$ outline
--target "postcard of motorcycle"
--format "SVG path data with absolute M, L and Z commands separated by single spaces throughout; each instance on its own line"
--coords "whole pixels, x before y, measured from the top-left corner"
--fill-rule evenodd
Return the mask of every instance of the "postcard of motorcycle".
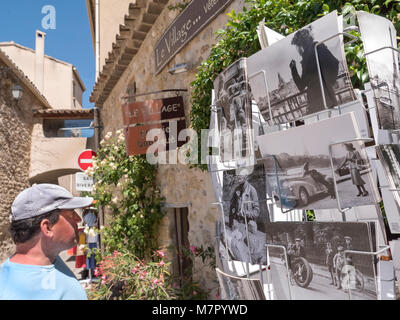
M 267 224 L 267 241 L 272 272 L 271 277 L 276 299 L 311 300 L 377 300 L 376 278 L 377 270 L 373 256 L 362 253 L 373 252 L 376 250 L 375 222 L 320 222 L 314 221 L 312 222 L 276 222 Z
M 224 171 L 223 176 L 223 212 L 224 234 L 224 242 L 230 255 L 230 260 L 262 264 L 266 264 L 265 237 L 265 223 L 269 221 L 269 215 L 266 200 L 266 182 L 265 169 L 263 164 L 259 164 L 254 166 L 232 170 Z
M 354 114 L 352 112 L 314 123 L 264 135 L 257 138 L 261 153 L 264 158 L 268 184 L 279 207 L 301 209 L 318 209 L 345 208 L 375 204 L 380 200 L 377 188 L 374 182 L 368 157 L 363 143 L 359 141 L 342 143 L 339 141 L 349 141 L 359 138 L 360 134 Z

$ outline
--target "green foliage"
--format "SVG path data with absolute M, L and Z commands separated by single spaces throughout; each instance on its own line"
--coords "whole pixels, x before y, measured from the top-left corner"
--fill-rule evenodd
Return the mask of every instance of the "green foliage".
M 124 136 L 120 130 L 114 137 L 109 132 L 101 143 L 101 147 L 93 163 L 93 169 L 86 170 L 88 175 L 93 175 L 95 183 L 92 195 L 97 202 L 96 206 L 106 207 L 111 213 L 111 222 L 102 230 L 105 247 L 108 253 L 118 250 L 127 249 L 136 256 L 141 258 L 148 257 L 157 247 L 157 237 L 159 224 L 164 214 L 161 209 L 161 197 L 155 181 L 155 167 L 149 164 L 143 156 L 126 156 Z
M 191 98 L 192 108 L 190 115 L 191 125 L 201 138 L 200 130 L 209 128 L 211 97 L 211 92 L 215 78 L 228 66 L 241 57 L 248 57 L 260 50 L 256 29 L 260 21 L 264 18 L 266 26 L 286 36 L 295 31 L 334 10 L 346 17 L 351 16 L 357 10 L 363 10 L 386 17 L 393 22 L 397 30 L 400 30 L 399 10 L 400 0 L 351 0 L 347 1 L 339 0 L 330 0 L 321 2 L 320 0 L 303 1 L 293 0 L 246 0 L 247 6 L 240 14 L 233 11 L 228 14 L 229 18 L 225 28 L 217 31 L 216 36 L 218 42 L 212 47 L 209 57 L 198 67 L 195 79 L 191 84 L 192 88 Z M 365 58 L 363 56 L 363 48 L 360 40 L 345 47 L 346 56 L 350 72 L 351 79 L 354 87 L 359 88 L 368 80 Z M 202 165 L 196 166 L 206 171 L 207 166 Z M 356 32 L 352 31 L 351 34 L 357 36 Z
M 182 12 L 188 5 L 191 1 L 192 0 L 181 0 L 183 1 L 176 3 L 178 4 L 172 5 L 168 5 L 168 10 L 172 11 L 177 10 L 178 12 Z

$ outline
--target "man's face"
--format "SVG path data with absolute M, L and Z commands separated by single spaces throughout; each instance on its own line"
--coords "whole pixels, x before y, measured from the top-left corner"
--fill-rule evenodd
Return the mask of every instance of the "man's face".
M 70 209 L 66 210 L 61 210 L 58 222 L 53 226 L 54 234 L 53 241 L 62 249 L 68 249 L 72 247 L 79 242 L 79 237 L 78 228 L 77 224 L 81 221 L 81 219 L 75 210 Z

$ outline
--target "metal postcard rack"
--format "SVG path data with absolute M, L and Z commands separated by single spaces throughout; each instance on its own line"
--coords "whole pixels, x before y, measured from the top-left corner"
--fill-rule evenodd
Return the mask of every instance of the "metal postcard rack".
M 341 32 L 315 44 L 315 54 L 321 92 L 323 100 L 324 108 L 321 112 L 297 118 L 292 122 L 270 126 L 269 127 L 275 128 L 275 131 L 281 131 L 286 125 L 286 128 L 297 126 L 295 121 L 300 120 L 304 120 L 316 117 L 318 121 L 321 114 L 327 114 L 330 119 L 332 115 L 332 110 L 338 110 L 340 115 L 342 111 L 342 104 L 329 109 L 326 103 L 326 99 L 324 89 L 320 64 L 318 54 L 318 46 L 336 37 L 345 35 L 353 39 L 349 42 L 345 43 L 346 46 L 360 39 L 346 32 Z M 340 199 L 337 189 L 337 182 L 334 170 L 332 152 L 332 146 L 339 144 L 356 141 L 363 142 L 371 142 L 375 140 L 371 138 L 355 138 L 350 140 L 335 142 L 329 144 L 329 154 L 337 205 L 337 209 L 342 213 L 342 218 L 344 222 L 346 221 L 345 214 L 350 208 L 341 208 Z M 279 245 L 265 244 L 267 259 L 267 271 L 270 267 L 269 254 L 268 249 L 272 247 L 282 249 L 285 257 L 287 278 L 288 282 L 289 298 L 293 299 L 290 282 L 290 273 L 288 263 L 286 247 Z M 265 160 L 268 158 L 273 158 L 275 163 L 275 176 L 276 174 L 281 213 L 288 213 L 296 209 L 295 207 L 285 211 L 283 210 L 280 184 L 277 167 L 277 160 L 275 155 L 267 155 L 254 161 L 254 163 Z M 271 121 L 273 120 L 271 106 L 271 102 L 269 96 L 268 83 L 265 71 L 262 70 L 248 76 L 250 79 L 262 73 L 263 79 L 266 90 L 266 96 L 268 105 L 268 109 Z M 345 254 L 353 254 L 377 256 L 391 247 L 386 246 L 375 252 L 369 252 L 350 250 L 345 250 Z M 392 47 L 383 47 L 364 54 L 366 56 L 382 50 L 389 49 L 400 53 L 399 49 Z M 225 229 L 223 204 L 220 201 L 212 205 L 220 205 Z M 261 120 L 261 112 L 258 112 L 259 123 L 264 134 L 264 126 Z M 376 106 L 365 106 L 363 102 L 362 105 L 368 113 L 370 109 L 376 108 Z M 352 299 L 352 289 L 349 283 L 348 295 L 350 300 Z M 212 105 L 211 112 L 218 112 L 220 107 Z M 250 277 L 249 266 L 249 262 L 246 262 L 246 269 L 247 277 Z M 259 269 L 261 281 L 263 284 L 262 267 L 260 264 Z M 208 171 L 211 173 L 220 171 L 224 171 L 230 169 L 226 167 L 220 170 Z M 372 89 L 360 91 L 365 94 Z M 246 222 L 246 236 L 248 240 L 248 231 Z M 226 248 L 227 257 L 229 257 L 228 248 Z M 266 201 L 275 199 L 267 197 Z M 236 165 L 232 169 L 241 168 Z M 393 132 L 400 131 L 400 130 L 390 130 Z M 271 283 L 270 278 L 267 283 Z M 389 186 L 381 186 L 381 188 Z M 217 238 L 221 237 L 217 234 Z M 377 159 L 369 159 L 372 160 L 379 160 Z M 267 273 L 268 277 L 271 274 Z M 400 191 L 396 189 L 395 191 Z M 250 247 L 249 252 L 250 255 Z

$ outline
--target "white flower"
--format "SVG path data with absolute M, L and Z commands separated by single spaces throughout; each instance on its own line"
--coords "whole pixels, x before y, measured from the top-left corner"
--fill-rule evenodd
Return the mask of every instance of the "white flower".
M 115 134 L 118 135 L 122 134 L 124 132 L 122 131 L 124 130 L 121 129 L 117 130 Z
M 107 140 L 111 138 L 112 136 L 112 132 L 108 132 L 104 138 L 104 140 Z
M 118 201 L 118 197 L 114 197 L 112 200 L 113 203 L 116 204 L 117 204 L 119 200 Z
M 84 233 L 87 234 L 88 234 L 90 229 L 87 225 L 84 230 Z
M 120 134 L 118 138 L 118 141 L 121 142 L 125 140 L 125 135 L 124 134 Z
M 96 231 L 92 228 L 91 227 L 88 233 L 89 236 L 93 237 L 97 235 Z

